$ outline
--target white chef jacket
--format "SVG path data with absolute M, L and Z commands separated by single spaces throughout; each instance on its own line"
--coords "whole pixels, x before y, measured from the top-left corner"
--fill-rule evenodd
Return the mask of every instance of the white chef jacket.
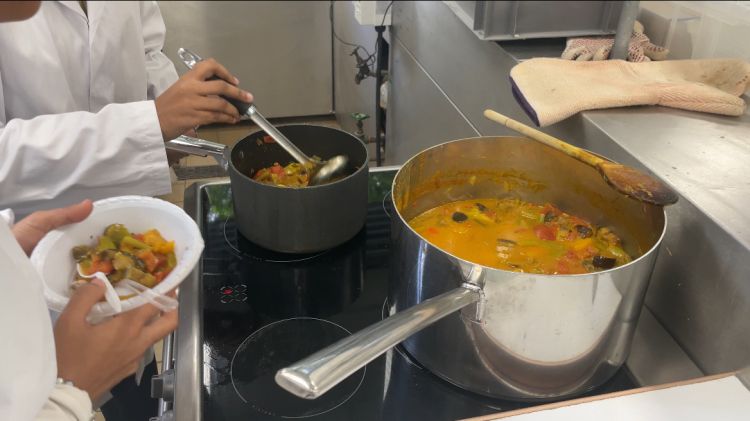
M 178 78 L 172 62 L 161 52 L 166 29 L 155 1 L 131 2 L 88 2 L 88 17 L 76 1 L 44 1 L 36 15 L 27 21 L 0 24 L 0 208 L 13 208 L 19 218 L 34 210 L 63 207 L 87 198 L 95 200 L 124 194 L 159 195 L 171 192 L 171 183 L 163 140 L 153 100 Z
M 42 281 L 10 231 L 4 215 L 0 215 L 0 292 L 0 336 L 4 344 L 0 347 L 0 419 L 17 421 L 38 420 L 88 420 L 92 412 L 92 405 L 86 393 L 74 387 L 66 385 L 54 385 L 57 371 L 52 327 L 43 294 Z

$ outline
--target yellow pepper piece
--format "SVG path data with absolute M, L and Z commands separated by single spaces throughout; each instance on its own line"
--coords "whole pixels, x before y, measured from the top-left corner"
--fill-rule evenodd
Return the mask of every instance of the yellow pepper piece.
M 584 239 L 579 239 L 575 240 L 572 242 L 572 246 L 573 250 L 577 251 L 581 251 L 585 249 L 592 244 L 593 240 L 593 238 L 588 238 Z
M 143 233 L 143 237 L 144 243 L 148 244 L 152 248 L 154 252 L 162 254 L 167 254 L 174 251 L 174 241 L 166 241 L 156 229 L 152 229 Z

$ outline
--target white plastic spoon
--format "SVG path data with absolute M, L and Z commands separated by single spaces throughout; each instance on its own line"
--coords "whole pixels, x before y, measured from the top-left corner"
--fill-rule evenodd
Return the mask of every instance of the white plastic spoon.
M 143 297 L 150 303 L 163 312 L 172 311 L 178 307 L 178 301 L 171 297 L 154 292 L 152 289 L 130 279 L 124 279 L 118 283 L 118 286 L 123 286 Z
M 115 313 L 120 313 L 122 310 L 122 306 L 119 295 L 118 295 L 113 286 L 107 277 L 103 272 L 98 271 L 90 275 L 84 275 L 81 270 L 80 264 L 76 264 L 78 275 L 84 278 L 97 278 L 101 280 L 104 284 L 106 288 L 105 294 L 105 298 L 108 304 L 111 306 Z

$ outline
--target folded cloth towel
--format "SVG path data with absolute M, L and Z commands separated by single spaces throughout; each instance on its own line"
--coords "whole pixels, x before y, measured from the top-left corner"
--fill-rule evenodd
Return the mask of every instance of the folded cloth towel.
M 750 65 L 743 60 L 727 59 L 656 61 L 635 63 L 619 60 L 597 61 L 573 61 L 545 58 L 535 58 L 520 63 L 511 70 L 510 77 L 514 97 L 537 126 L 545 126 L 556 123 L 584 110 L 640 105 L 661 105 L 674 108 L 734 116 L 743 115 L 746 105 L 741 96 L 750 88 Z

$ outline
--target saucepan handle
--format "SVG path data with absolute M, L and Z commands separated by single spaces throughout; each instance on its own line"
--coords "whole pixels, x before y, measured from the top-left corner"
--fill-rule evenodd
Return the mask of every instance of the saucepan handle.
M 388 318 L 327 347 L 306 358 L 278 371 L 275 376 L 276 382 L 284 389 L 301 398 L 314 399 L 322 395 L 362 367 L 413 334 L 446 316 L 480 299 L 479 287 L 465 283 L 462 287 L 432 298 Z
M 228 168 L 228 147 L 223 144 L 193 137 L 182 135 L 165 143 L 167 149 L 178 151 L 192 155 L 205 156 L 213 156 L 225 170 Z

